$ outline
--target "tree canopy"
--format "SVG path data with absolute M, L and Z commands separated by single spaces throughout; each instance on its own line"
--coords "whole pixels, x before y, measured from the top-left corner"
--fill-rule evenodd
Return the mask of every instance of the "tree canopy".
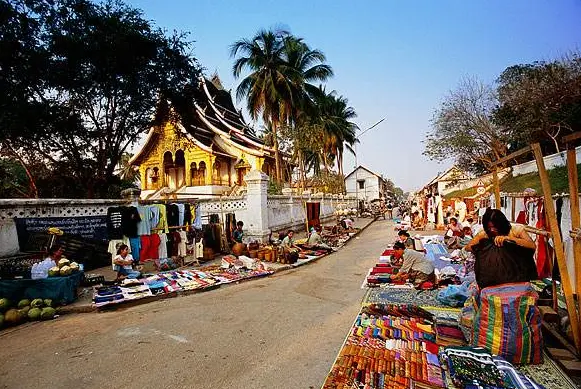
M 199 66 L 190 53 L 190 44 L 183 34 L 168 35 L 143 17 L 142 12 L 117 1 L 95 3 L 85 0 L 8 0 L 0 4 L 0 89 L 7 92 L 0 95 L 0 132 L 2 152 L 18 159 L 27 171 L 32 187 L 40 179 L 49 182 L 48 188 L 63 187 L 62 193 L 41 190 L 33 195 L 77 197 L 110 196 L 108 187 L 119 180 L 115 174 L 123 155 L 142 133 L 164 118 L 157 114 L 156 108 L 160 99 L 181 95 L 186 87 L 193 85 L 200 73 Z M 47 176 L 39 177 L 32 167 L 37 162 L 27 158 L 24 150 L 32 154 L 48 167 Z
M 581 58 L 578 52 L 556 60 L 547 62 L 536 62 L 511 66 L 504 70 L 494 85 L 486 85 L 474 79 L 463 80 L 457 88 L 448 95 L 436 110 L 432 122 L 432 130 L 426 137 L 424 154 L 434 160 L 442 161 L 452 159 L 456 165 L 467 171 L 481 173 L 490 170 L 491 163 L 533 142 L 539 142 L 546 152 L 560 152 L 560 142 L 562 137 L 572 132 L 581 130 Z

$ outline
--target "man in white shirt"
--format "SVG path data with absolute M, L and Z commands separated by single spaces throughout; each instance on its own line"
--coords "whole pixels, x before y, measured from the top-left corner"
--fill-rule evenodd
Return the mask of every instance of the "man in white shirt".
M 460 224 L 461 223 L 465 220 L 467 211 L 467 207 L 465 203 L 465 202 L 460 199 L 456 198 L 455 201 L 455 215 L 457 216 L 457 220 Z

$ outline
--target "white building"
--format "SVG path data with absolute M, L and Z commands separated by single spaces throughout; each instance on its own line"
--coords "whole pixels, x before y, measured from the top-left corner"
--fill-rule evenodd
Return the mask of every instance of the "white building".
M 380 175 L 362 166 L 358 166 L 355 170 L 348 174 L 345 178 L 345 184 L 347 195 L 355 196 L 360 200 L 371 201 L 375 199 L 386 198 L 388 195 L 387 180 Z

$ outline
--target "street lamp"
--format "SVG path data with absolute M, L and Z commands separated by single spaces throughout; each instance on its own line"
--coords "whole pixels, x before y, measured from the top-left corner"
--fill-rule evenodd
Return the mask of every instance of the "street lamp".
M 348 147 L 350 151 L 354 154 L 355 160 L 355 165 L 356 193 L 357 208 L 359 213 L 359 202 L 358 189 L 359 185 L 358 178 L 358 171 L 357 154 L 356 147 L 360 137 L 383 122 L 386 118 L 384 117 L 370 127 L 363 131 L 358 135 L 355 138 L 354 147 L 352 148 Z

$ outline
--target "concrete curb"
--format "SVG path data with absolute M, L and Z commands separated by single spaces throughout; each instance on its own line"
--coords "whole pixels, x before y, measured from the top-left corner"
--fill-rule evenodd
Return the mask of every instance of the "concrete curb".
M 231 283 L 218 285 L 212 285 L 204 288 L 182 291 L 178 291 L 166 294 L 162 294 L 131 301 L 124 302 L 119 304 L 114 304 L 98 307 L 93 304 L 86 305 L 68 306 L 58 307 L 58 314 L 66 314 L 100 312 L 104 312 L 124 309 L 165 299 L 206 292 L 233 284 L 237 284 L 269 276 L 269 275 L 262 276 L 239 280 Z M 332 252 L 302 263 L 293 265 L 288 264 L 272 269 L 275 274 L 294 269 L 316 262 L 323 258 L 333 255 L 336 251 Z M 366 229 L 376 221 L 376 217 L 354 234 L 339 250 L 347 245 Z

